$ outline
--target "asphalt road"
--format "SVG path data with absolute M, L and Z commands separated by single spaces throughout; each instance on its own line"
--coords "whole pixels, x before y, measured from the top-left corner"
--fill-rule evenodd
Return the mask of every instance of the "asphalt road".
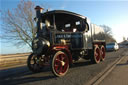
M 55 77 L 49 69 L 46 70 L 42 72 L 38 73 L 34 73 L 30 72 L 26 66 L 25 66 L 14 68 L 9 69 L 5 70 L 0 70 L 0 85 L 86 85 L 90 80 L 101 72 L 108 66 L 118 58 L 124 56 L 126 51 L 127 52 L 128 52 L 128 48 L 121 48 L 121 49 L 115 52 L 107 52 L 106 55 L 106 60 L 103 62 L 98 63 L 100 64 L 91 64 L 90 61 L 82 61 L 77 63 L 72 67 L 69 69 L 68 74 L 63 77 Z
M 128 85 L 128 51 L 127 54 L 123 57 L 119 63 L 115 64 L 115 66 L 113 70 L 97 85 Z

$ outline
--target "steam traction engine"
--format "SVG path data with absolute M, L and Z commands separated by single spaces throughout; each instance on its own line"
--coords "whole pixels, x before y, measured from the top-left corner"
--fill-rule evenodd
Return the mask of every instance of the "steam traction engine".
M 99 62 L 104 60 L 105 58 L 105 46 L 106 46 L 104 33 L 103 29 L 99 27 L 94 24 L 91 24 L 87 17 L 71 12 L 62 10 L 58 10 L 48 11 L 44 13 L 42 13 L 42 10 L 44 10 L 40 7 L 38 6 L 34 9 L 36 9 L 36 13 L 37 15 L 35 19 L 37 22 L 37 37 L 33 40 L 32 44 L 33 48 L 33 52 L 28 58 L 27 64 L 29 69 L 34 72 L 38 72 L 46 66 L 49 65 L 52 71 L 55 76 L 64 76 L 67 72 L 69 68 L 70 65 L 73 64 L 73 61 L 77 61 L 80 59 L 78 58 L 89 59 L 94 63 L 99 63 Z

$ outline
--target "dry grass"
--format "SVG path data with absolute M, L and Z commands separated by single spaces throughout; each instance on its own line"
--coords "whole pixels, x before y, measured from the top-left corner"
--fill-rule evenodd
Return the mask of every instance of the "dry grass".
M 30 53 L 26 53 L 24 54 L 16 54 L 4 55 L 0 55 L 0 69 L 3 69 L 16 66 L 21 65 L 27 64 L 26 63 L 28 56 Z

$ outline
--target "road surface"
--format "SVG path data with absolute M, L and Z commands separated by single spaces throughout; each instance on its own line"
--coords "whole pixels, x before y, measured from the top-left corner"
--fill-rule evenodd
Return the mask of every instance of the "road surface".
M 43 72 L 38 73 L 34 73 L 30 72 L 26 66 L 19 67 L 15 68 L 11 68 L 6 70 L 0 70 L 0 85 L 86 85 L 89 81 L 100 73 L 107 67 L 117 59 L 124 56 L 127 51 L 128 53 L 128 48 L 121 48 L 121 49 L 115 52 L 116 51 L 112 52 L 107 52 L 106 55 L 106 60 L 103 62 L 98 63 L 100 64 L 91 64 L 90 61 L 82 61 L 78 63 L 77 63 L 72 67 L 69 69 L 68 74 L 63 77 L 55 77 L 49 69 L 48 69 Z
M 125 57 L 121 60 L 122 61 L 117 64 L 116 65 L 114 69 L 106 76 L 102 82 L 101 81 L 99 85 L 128 85 L 128 51 L 126 56 L 125 54 Z

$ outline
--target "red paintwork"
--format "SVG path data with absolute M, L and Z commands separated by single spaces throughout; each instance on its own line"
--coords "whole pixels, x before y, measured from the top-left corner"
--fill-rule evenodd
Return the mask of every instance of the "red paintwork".
M 53 54 L 57 51 L 62 51 L 66 52 L 69 59 L 69 63 L 72 64 L 73 63 L 72 60 L 72 56 L 70 51 L 68 45 L 55 45 L 51 46 L 48 50 L 45 55 L 45 59 L 46 61 L 50 59 L 49 56 Z
M 101 60 L 100 59 L 100 49 L 98 48 L 96 48 L 96 50 L 94 54 L 96 58 L 97 61 Z
M 65 51 L 66 52 L 69 59 L 69 63 L 72 64 L 73 62 L 72 61 L 72 57 L 71 53 L 69 49 L 69 46 L 67 45 L 53 45 L 51 48 L 52 53 L 54 51 L 60 51 L 58 50 L 63 51 Z
M 54 61 L 55 63 L 54 63 L 54 67 L 57 74 L 61 75 L 62 74 L 66 72 L 69 64 L 68 56 L 64 54 L 60 54 L 56 56 L 56 58 L 55 61 Z M 64 62 L 62 63 L 62 62 Z M 64 63 L 64 64 L 63 64 Z
M 104 46 L 102 47 L 101 48 L 101 56 L 104 60 L 105 56 L 105 50 Z

